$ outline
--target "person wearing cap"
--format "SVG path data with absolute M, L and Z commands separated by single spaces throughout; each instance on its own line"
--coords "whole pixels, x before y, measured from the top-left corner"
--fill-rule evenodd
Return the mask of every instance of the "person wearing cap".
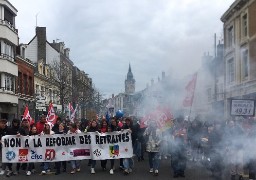
M 0 119 L 0 141 L 1 139 L 0 144 L 0 175 L 4 175 L 6 167 L 6 164 L 4 163 L 2 163 L 2 138 L 3 136 L 8 135 L 9 131 L 9 128 L 7 126 L 7 120 L 5 119 Z
M 44 115 L 42 115 L 39 122 L 36 123 L 37 133 L 39 134 L 44 130 L 45 124 L 47 121 L 46 120 L 46 116 Z

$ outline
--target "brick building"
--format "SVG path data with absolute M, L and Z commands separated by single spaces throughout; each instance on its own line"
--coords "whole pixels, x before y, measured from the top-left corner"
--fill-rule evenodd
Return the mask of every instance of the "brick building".
M 26 45 L 22 45 L 18 46 L 16 52 L 17 52 L 16 59 L 15 59 L 18 66 L 18 78 L 16 83 L 17 87 L 16 86 L 18 97 L 18 117 L 22 116 L 24 112 L 25 106 L 28 105 L 30 113 L 31 116 L 34 117 L 35 107 L 34 85 L 34 73 L 35 65 L 33 62 L 26 58 Z

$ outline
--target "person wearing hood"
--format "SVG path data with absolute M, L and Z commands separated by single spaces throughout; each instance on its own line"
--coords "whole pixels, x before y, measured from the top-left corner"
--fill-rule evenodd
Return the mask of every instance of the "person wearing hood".
M 54 132 L 52 130 L 52 123 L 48 122 L 46 123 L 45 123 L 43 131 L 39 134 L 41 135 L 45 135 L 49 136 L 50 135 L 54 135 Z M 46 175 L 45 174 L 50 172 L 50 163 L 48 162 L 43 162 L 43 169 L 41 173 L 42 175 Z
M 161 156 L 160 153 L 160 147 L 162 139 L 162 133 L 159 128 L 158 130 L 157 124 L 155 121 L 151 120 L 149 120 L 149 125 L 147 129 L 146 129 L 144 133 L 144 137 L 146 138 L 146 151 L 148 152 L 149 158 L 150 173 L 154 173 L 157 176 L 159 172 L 159 165 Z

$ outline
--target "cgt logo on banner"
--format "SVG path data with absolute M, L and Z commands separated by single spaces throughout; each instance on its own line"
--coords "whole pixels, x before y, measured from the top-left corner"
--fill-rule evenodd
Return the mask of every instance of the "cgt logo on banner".
M 28 160 L 28 149 L 19 149 L 19 157 L 18 155 L 19 162 L 27 162 Z
M 45 156 L 45 160 L 47 160 L 51 161 L 55 159 L 56 153 L 54 149 L 46 149 Z

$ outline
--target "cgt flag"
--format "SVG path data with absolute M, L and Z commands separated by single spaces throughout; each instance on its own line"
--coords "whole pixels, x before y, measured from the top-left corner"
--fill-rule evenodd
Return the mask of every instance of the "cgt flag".
M 196 84 L 197 78 L 197 73 L 195 73 L 192 78 L 188 83 L 186 87 L 185 88 L 186 92 L 186 96 L 183 101 L 183 106 L 186 107 L 191 107 L 193 103 L 194 96 Z
M 55 114 L 54 108 L 51 102 L 48 109 L 48 113 L 46 118 L 47 122 L 49 122 L 53 124 L 55 124 L 57 117 Z
M 32 123 L 33 125 L 34 121 L 33 119 L 30 115 L 29 110 L 27 105 L 26 105 L 22 120 L 27 119 L 31 125 Z

